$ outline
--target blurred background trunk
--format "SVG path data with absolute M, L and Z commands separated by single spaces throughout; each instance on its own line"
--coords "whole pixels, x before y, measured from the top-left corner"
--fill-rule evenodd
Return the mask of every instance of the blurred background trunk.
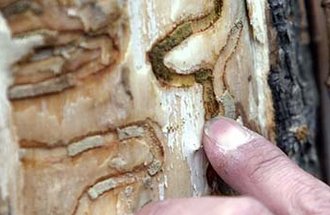
M 306 1 L 307 8 L 309 8 L 308 13 L 312 38 L 312 45 L 314 65 L 314 73 L 316 77 L 320 99 L 320 105 L 318 111 L 318 116 L 317 123 L 319 127 L 318 130 L 318 138 L 317 140 L 319 148 L 323 179 L 329 184 L 330 182 L 330 110 L 330 69 L 329 65 L 330 59 L 329 51 L 330 43 L 330 12 L 329 1 L 325 0 L 319 0 L 315 1 Z
M 297 0 L 248 0 L 244 1 L 214 0 L 174 0 L 170 1 L 146 0 L 0 0 L 0 120 L 0 214 L 132 214 L 148 202 L 170 198 L 234 193 L 214 174 L 205 157 L 201 144 L 202 128 L 206 120 L 219 115 L 232 118 L 270 139 L 303 168 L 318 177 L 326 178 L 329 165 L 327 141 L 327 91 L 323 78 L 328 75 L 327 54 L 325 36 L 319 37 L 322 27 L 318 26 L 315 17 L 323 14 L 320 2 Z M 316 85 L 315 77 L 320 77 L 320 81 Z

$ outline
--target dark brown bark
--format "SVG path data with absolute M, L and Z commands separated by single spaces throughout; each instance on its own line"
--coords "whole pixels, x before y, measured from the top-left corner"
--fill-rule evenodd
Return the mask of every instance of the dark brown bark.
M 327 86 L 327 81 L 329 81 L 329 52 L 330 12 L 329 1 L 314 0 L 316 1 L 306 1 L 307 7 L 309 8 L 308 12 L 311 25 L 311 30 L 315 63 L 315 73 L 317 77 L 318 87 L 320 95 L 320 106 L 319 111 L 318 120 L 320 127 L 319 131 L 318 140 L 320 151 L 320 155 L 322 168 L 325 179 L 329 184 L 330 180 L 330 156 L 330 114 L 329 110 L 330 104 L 330 97 L 329 86 Z
M 310 41 L 306 16 L 306 10 L 305 3 L 300 0 L 269 0 L 271 20 L 276 33 L 270 39 L 275 45 L 272 49 L 271 70 L 269 81 L 273 96 L 276 122 L 277 142 L 278 146 L 304 169 L 316 175 L 320 175 L 319 160 L 316 151 L 316 142 L 318 95 L 313 74 L 313 64 L 310 45 Z

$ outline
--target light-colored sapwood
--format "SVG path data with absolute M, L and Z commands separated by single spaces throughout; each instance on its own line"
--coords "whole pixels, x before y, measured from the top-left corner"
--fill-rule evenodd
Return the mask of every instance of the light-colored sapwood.
M 132 214 L 148 202 L 178 197 L 202 196 L 211 192 L 206 179 L 207 162 L 201 146 L 202 129 L 206 119 L 221 115 L 233 118 L 269 138 L 274 138 L 272 101 L 267 81 L 269 69 L 269 46 L 266 22 L 266 0 L 231 1 L 227 0 L 75 0 L 7 0 L 0 3 L 1 16 L 0 35 L 0 56 L 8 57 L 0 60 L 0 194 L 2 205 L 0 214 L 23 214 L 28 215 L 63 214 Z

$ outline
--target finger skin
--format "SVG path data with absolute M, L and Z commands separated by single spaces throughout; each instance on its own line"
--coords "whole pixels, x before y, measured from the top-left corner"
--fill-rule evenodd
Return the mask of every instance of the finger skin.
M 197 215 L 207 214 L 208 215 L 259 215 L 268 215 L 272 214 L 266 207 L 256 200 L 250 197 L 225 198 L 215 197 L 205 197 L 201 198 L 179 199 L 168 200 L 160 202 L 149 204 L 136 214 L 137 215 Z
M 230 185 L 240 193 L 253 196 L 277 214 L 330 214 L 330 190 L 328 186 L 301 169 L 289 159 L 281 150 L 259 135 L 244 128 L 232 120 L 224 118 L 217 118 L 208 123 L 204 130 L 203 141 L 205 151 L 210 162 L 218 174 Z

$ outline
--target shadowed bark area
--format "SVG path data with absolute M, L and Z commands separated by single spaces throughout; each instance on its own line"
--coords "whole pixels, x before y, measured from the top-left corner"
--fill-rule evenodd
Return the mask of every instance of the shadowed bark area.
M 308 1 L 306 0 L 306 7 L 310 9 L 308 9 L 308 16 L 311 27 L 311 32 L 313 48 L 313 58 L 315 62 L 314 67 L 315 74 L 317 78 L 318 89 L 320 94 L 320 105 L 318 113 L 318 120 L 320 127 L 318 131 L 318 141 L 317 139 L 320 155 L 321 167 L 324 179 L 326 181 L 329 183 L 330 175 L 330 156 L 330 114 L 329 110 L 330 104 L 330 84 L 329 80 L 330 75 L 329 62 L 329 51 L 330 43 L 329 45 L 330 21 L 330 0 L 322 0 Z
M 278 146 L 304 169 L 316 175 L 320 175 L 319 160 L 316 151 L 317 111 L 318 105 L 318 95 L 313 74 L 313 63 L 311 54 L 310 41 L 306 16 L 306 10 L 304 2 L 299 0 L 269 0 L 271 19 L 275 34 L 270 34 L 275 36 L 271 39 L 273 43 L 271 59 L 271 72 L 269 78 L 269 84 L 272 90 L 274 104 L 276 125 L 277 141 Z

